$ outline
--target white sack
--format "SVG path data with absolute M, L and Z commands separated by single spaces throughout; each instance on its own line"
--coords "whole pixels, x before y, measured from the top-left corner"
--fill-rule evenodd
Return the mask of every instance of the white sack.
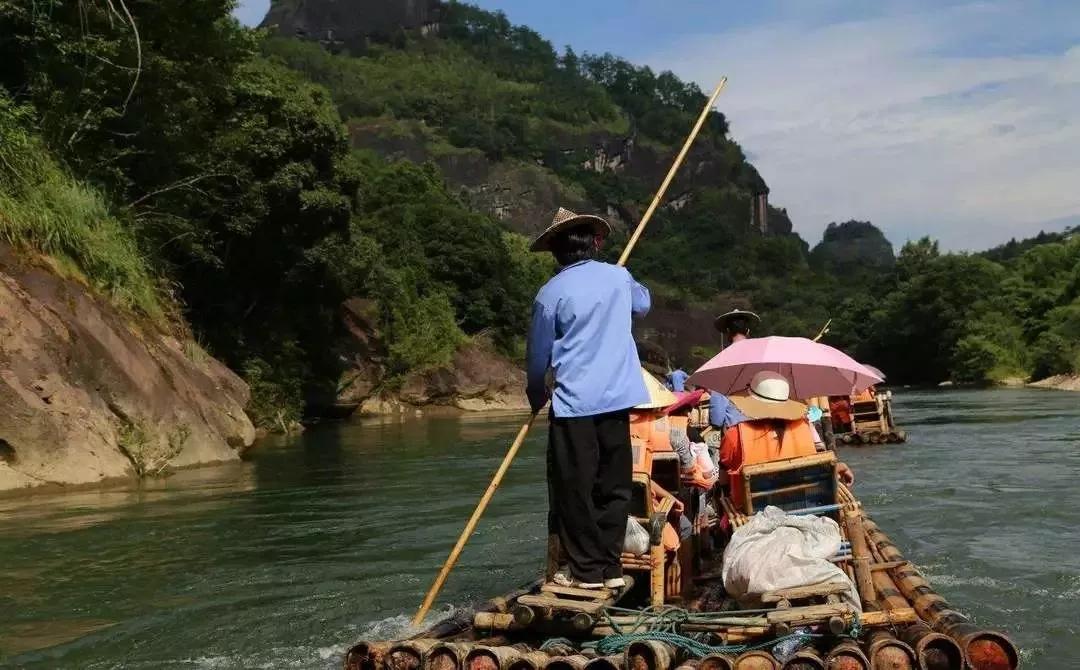
M 624 542 L 623 551 L 639 556 L 646 554 L 649 550 L 651 542 L 649 533 L 637 520 L 632 517 L 628 517 Z
M 757 598 L 769 591 L 809 585 L 829 581 L 841 581 L 849 585 L 849 593 L 843 594 L 848 603 L 861 610 L 857 589 L 841 568 L 827 560 L 838 552 L 841 542 L 839 525 L 832 518 L 809 515 L 789 515 L 775 506 L 768 506 L 735 531 L 724 553 L 722 573 L 725 588 L 729 594 L 740 600 Z

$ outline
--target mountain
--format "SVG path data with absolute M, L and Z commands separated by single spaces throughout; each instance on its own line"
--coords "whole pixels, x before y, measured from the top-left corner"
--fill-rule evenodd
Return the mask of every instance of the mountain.
M 810 262 L 815 269 L 841 276 L 848 276 L 863 272 L 872 272 L 890 269 L 896 263 L 892 245 L 880 230 L 870 222 L 850 220 L 842 223 L 830 223 L 824 231 L 822 241 L 815 246 L 810 253 Z

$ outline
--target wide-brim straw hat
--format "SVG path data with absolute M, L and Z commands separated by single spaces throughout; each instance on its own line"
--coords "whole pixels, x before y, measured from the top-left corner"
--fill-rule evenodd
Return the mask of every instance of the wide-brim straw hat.
M 530 250 L 534 252 L 549 251 L 552 238 L 560 232 L 581 225 L 590 225 L 596 235 L 606 238 L 611 233 L 611 226 L 606 220 L 596 215 L 584 214 L 578 214 L 570 210 L 560 207 L 554 216 L 551 225 L 532 242 Z
M 645 385 L 649 395 L 649 401 L 635 406 L 635 409 L 663 409 L 673 404 L 677 401 L 677 397 L 642 366 L 641 372 Z
M 714 327 L 718 330 L 723 331 L 727 323 L 735 319 L 740 318 L 750 320 L 756 323 L 760 323 L 760 318 L 756 313 L 746 310 L 735 309 L 715 318 L 714 323 Z
M 781 374 L 767 371 L 757 373 L 751 382 L 750 387 L 743 391 L 729 396 L 730 400 L 738 410 L 752 420 L 765 419 L 776 419 L 788 421 L 796 420 L 806 416 L 807 404 L 789 398 L 790 384 Z

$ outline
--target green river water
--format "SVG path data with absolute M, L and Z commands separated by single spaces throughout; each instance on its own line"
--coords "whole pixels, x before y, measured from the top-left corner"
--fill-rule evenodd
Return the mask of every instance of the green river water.
M 316 427 L 300 437 L 261 443 L 243 464 L 187 471 L 146 485 L 0 498 L 0 668 L 325 669 L 340 667 L 341 654 L 357 637 L 400 635 L 521 421 L 519 416 L 357 422 Z M 1022 648 L 1022 667 L 1054 670 L 1080 666 L 1080 395 L 1052 390 L 897 392 L 897 418 L 910 433 L 907 445 L 840 449 L 858 476 L 856 491 L 875 519 L 954 606 L 985 626 L 1006 629 Z M 545 529 L 544 428 L 536 428 L 439 599 L 441 614 L 455 604 L 501 593 L 532 578 L 540 567 Z

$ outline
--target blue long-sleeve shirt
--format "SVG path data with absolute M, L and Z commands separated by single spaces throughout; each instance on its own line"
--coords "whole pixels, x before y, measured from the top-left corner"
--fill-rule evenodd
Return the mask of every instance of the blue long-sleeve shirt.
M 560 418 L 586 416 L 627 409 L 648 401 L 649 397 L 642 377 L 638 355 L 631 331 L 631 315 L 643 316 L 651 306 L 650 291 L 634 280 L 626 268 L 597 261 L 587 260 L 564 267 L 542 287 L 535 299 L 527 349 L 527 395 L 534 410 L 540 408 L 548 398 L 544 377 L 549 367 L 554 372 L 553 414 Z
M 667 380 L 667 387 L 674 392 L 681 392 L 685 391 L 685 383 L 689 376 L 683 369 L 677 369 L 669 373 Z
M 732 426 L 747 420 L 748 419 L 730 400 L 727 396 L 717 392 L 710 391 L 709 406 L 709 421 L 711 425 L 723 432 Z

